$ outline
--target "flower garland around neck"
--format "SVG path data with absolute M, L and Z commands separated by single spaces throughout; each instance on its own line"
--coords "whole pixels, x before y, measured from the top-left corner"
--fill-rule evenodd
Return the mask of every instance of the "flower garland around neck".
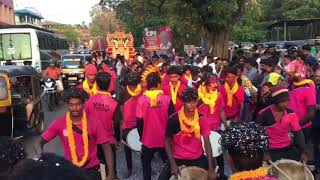
M 92 88 L 90 88 L 89 83 L 87 80 L 87 79 L 83 82 L 83 86 L 82 84 L 84 90 L 90 95 L 93 95 L 97 93 L 97 86 L 95 82 Z
M 293 85 L 296 86 L 300 86 L 308 84 L 313 84 L 315 83 L 311 80 L 309 79 L 305 79 L 299 82 L 293 82 Z
M 180 111 L 178 113 L 179 120 L 180 126 L 180 128 L 184 135 L 188 136 L 192 136 L 191 135 L 193 132 L 196 138 L 200 138 L 201 135 L 200 132 L 199 115 L 197 109 L 196 109 L 194 113 L 194 117 L 191 119 L 187 118 L 184 111 L 184 107 L 182 107 Z
M 99 90 L 98 89 L 97 94 L 99 93 L 100 94 L 107 95 L 111 96 L 111 93 L 107 91 L 101 91 Z
M 140 84 L 139 83 L 133 91 L 132 91 L 127 84 L 126 88 L 127 90 L 130 95 L 134 97 L 139 95 L 140 94 L 142 89 Z
M 245 171 L 243 171 L 239 172 L 232 175 L 231 174 L 230 180 L 251 180 L 267 177 L 268 172 L 268 168 L 264 167 L 261 167 L 255 170 Z
M 217 90 L 213 91 L 211 90 L 208 92 L 206 88 L 204 83 L 202 83 L 198 89 L 198 93 L 199 97 L 203 102 L 205 104 L 209 106 L 210 110 L 210 114 L 213 114 L 214 112 L 214 110 L 218 96 L 218 94 Z
M 186 74 L 184 75 L 185 79 L 189 81 L 190 80 L 192 80 L 192 75 L 190 74 Z
M 173 104 L 175 105 L 176 103 L 178 92 L 180 85 L 180 81 L 179 80 L 177 84 L 175 88 L 171 82 L 169 83 L 170 87 L 171 95 Z
M 228 83 L 225 83 L 224 86 L 225 89 L 227 94 L 227 105 L 230 107 L 232 107 L 232 102 L 233 96 L 238 90 L 239 85 L 238 84 L 236 81 L 234 85 L 231 90 L 230 87 Z
M 148 90 L 144 92 L 144 95 L 150 99 L 150 106 L 152 107 L 156 107 L 157 105 L 157 98 L 159 94 L 163 94 L 163 90 Z
M 75 141 L 73 132 L 72 121 L 70 116 L 70 112 L 68 112 L 66 118 L 66 122 L 68 138 L 68 142 L 70 150 L 72 161 L 73 164 L 79 167 L 82 167 L 86 162 L 88 158 L 89 152 L 88 131 L 86 114 L 87 113 L 83 112 L 82 121 L 82 134 L 84 154 L 80 162 L 78 159 Z

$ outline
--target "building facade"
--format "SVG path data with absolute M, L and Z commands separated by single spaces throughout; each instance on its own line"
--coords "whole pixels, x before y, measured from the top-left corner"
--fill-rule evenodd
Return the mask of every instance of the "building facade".
M 0 25 L 14 25 L 15 23 L 14 11 L 13 0 L 0 0 Z
M 30 8 L 27 8 L 23 9 L 15 10 L 15 21 L 17 25 L 25 25 L 25 24 L 37 26 L 41 26 L 41 21 L 43 18 L 41 14 L 34 9 Z

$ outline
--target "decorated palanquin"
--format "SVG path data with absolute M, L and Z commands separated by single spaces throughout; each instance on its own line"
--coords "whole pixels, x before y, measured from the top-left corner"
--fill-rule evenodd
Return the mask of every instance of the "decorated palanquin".
M 117 54 L 123 55 L 127 61 L 128 59 L 130 62 L 133 58 L 135 53 L 134 44 L 134 40 L 133 36 L 131 32 L 127 33 L 126 34 L 123 30 L 123 26 L 119 25 L 118 24 L 117 29 L 114 33 L 108 33 L 107 36 L 107 52 L 114 58 L 116 58 Z

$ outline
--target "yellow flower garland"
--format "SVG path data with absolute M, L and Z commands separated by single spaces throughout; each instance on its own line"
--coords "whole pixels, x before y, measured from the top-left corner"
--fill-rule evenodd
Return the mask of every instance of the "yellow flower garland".
M 182 107 L 180 111 L 178 113 L 179 120 L 180 126 L 181 131 L 188 136 L 189 135 L 193 133 L 194 133 L 197 138 L 200 138 L 201 135 L 200 132 L 199 115 L 197 109 L 195 111 L 194 117 L 191 119 L 187 118 L 184 112 L 184 108 Z
M 301 86 L 307 84 L 314 84 L 314 82 L 313 81 L 309 79 L 304 79 L 306 80 L 303 80 L 299 82 L 293 82 L 293 85 L 296 86 Z
M 202 85 L 199 86 L 198 91 L 199 98 L 203 101 L 203 103 L 209 106 L 210 110 L 210 114 L 213 114 L 214 112 L 214 107 L 215 107 L 218 96 L 218 94 L 217 90 L 213 91 L 211 90 L 208 92 L 203 82 Z
M 110 95 L 111 97 L 111 93 L 106 91 L 97 91 L 97 95 L 98 93 L 101 94 L 106 95 Z
M 139 95 L 140 94 L 142 89 L 140 84 L 139 83 L 134 91 L 131 91 L 129 87 L 127 85 L 126 88 L 127 90 L 130 95 L 134 97 Z
M 179 80 L 175 88 L 173 86 L 171 82 L 169 83 L 170 87 L 171 95 L 173 104 L 175 105 L 176 103 L 177 96 L 180 85 L 180 81 Z
M 84 90 L 90 95 L 93 95 L 97 93 L 97 86 L 95 82 L 92 89 L 90 89 L 89 85 L 89 81 L 88 83 L 87 79 L 83 82 L 83 86 L 82 84 Z
M 186 80 L 192 80 L 192 75 L 190 74 L 185 74 L 184 76 Z
M 66 124 L 67 128 L 68 140 L 70 150 L 72 161 L 73 164 L 79 167 L 82 167 L 86 162 L 88 158 L 89 153 L 88 132 L 87 123 L 86 114 L 87 113 L 83 112 L 82 121 L 82 136 L 84 147 L 83 146 L 84 151 L 84 154 L 81 161 L 79 163 L 76 151 L 76 146 L 73 133 L 72 122 L 70 115 L 70 112 L 68 112 L 66 118 Z
M 159 94 L 163 94 L 163 90 L 148 90 L 144 92 L 144 95 L 150 99 L 150 106 L 153 107 L 157 106 L 157 98 Z
M 230 180 L 239 180 L 252 179 L 257 178 L 266 177 L 268 173 L 268 168 L 264 167 L 261 167 L 255 170 L 247 171 L 245 171 L 239 172 L 235 174 L 230 177 Z
M 238 91 L 238 84 L 236 81 L 234 85 L 231 90 L 227 82 L 226 84 L 225 82 L 224 87 L 225 88 L 227 95 L 227 104 L 230 108 L 232 105 L 232 98 L 234 94 Z

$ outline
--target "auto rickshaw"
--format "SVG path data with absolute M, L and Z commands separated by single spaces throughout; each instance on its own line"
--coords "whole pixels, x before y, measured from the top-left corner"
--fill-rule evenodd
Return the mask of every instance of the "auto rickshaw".
M 37 72 L 33 67 L 29 66 L 16 66 L 11 65 L 7 66 L 0 66 L 0 136 L 9 136 L 13 138 L 17 138 L 34 132 L 41 133 L 44 129 L 44 113 L 42 108 L 42 104 L 41 100 L 42 92 L 40 85 L 40 79 Z
M 76 86 L 84 81 L 85 77 L 84 74 L 85 66 L 88 62 L 91 57 L 91 55 L 89 54 L 70 54 L 62 56 L 61 63 L 62 78 L 63 84 L 64 87 L 67 88 L 70 86 Z

